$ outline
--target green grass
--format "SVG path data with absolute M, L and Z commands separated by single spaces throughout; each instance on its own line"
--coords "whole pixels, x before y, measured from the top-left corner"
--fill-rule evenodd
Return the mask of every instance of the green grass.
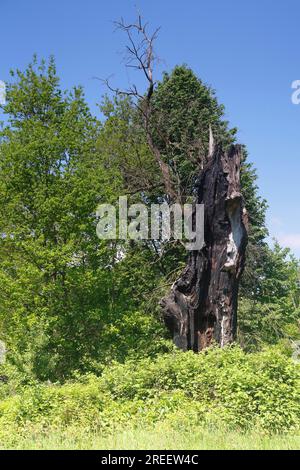
M 189 431 L 180 432 L 166 426 L 162 423 L 158 426 L 147 429 L 137 429 L 120 431 L 107 436 L 91 432 L 87 429 L 71 428 L 64 430 L 54 430 L 43 431 L 39 428 L 27 429 L 17 434 L 13 433 L 0 443 L 0 449 L 11 449 L 40 450 L 55 449 L 70 450 L 74 449 L 87 450 L 162 450 L 300 450 L 300 436 L 287 435 L 283 436 L 271 436 L 260 432 L 247 434 L 225 430 L 194 428 Z

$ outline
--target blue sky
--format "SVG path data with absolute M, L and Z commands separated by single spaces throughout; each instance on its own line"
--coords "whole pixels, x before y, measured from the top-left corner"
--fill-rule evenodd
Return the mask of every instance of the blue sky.
M 0 0 L 0 80 L 8 81 L 10 68 L 25 68 L 35 52 L 40 58 L 55 54 L 63 88 L 79 84 L 84 86 L 86 97 L 93 111 L 97 112 L 96 104 L 105 91 L 94 77 L 107 77 L 114 73 L 113 83 L 120 87 L 127 87 L 129 79 L 143 87 L 141 77 L 125 70 L 122 64 L 122 52 L 124 39 L 119 32 L 115 32 L 112 22 L 122 15 L 126 19 L 133 20 L 137 7 L 152 25 L 162 27 L 157 45 L 158 53 L 162 61 L 157 73 L 159 78 L 162 69 L 170 70 L 177 64 L 186 63 L 208 84 L 214 88 L 220 101 L 225 105 L 228 119 L 232 125 L 239 127 L 239 140 L 247 145 L 252 160 L 258 170 L 260 193 L 269 201 L 268 222 L 271 235 L 276 237 L 285 245 L 290 246 L 300 257 L 300 220 L 299 216 L 300 176 L 300 105 L 291 104 L 292 82 L 300 79 L 300 50 L 299 43 L 300 2 L 296 0 L 275 1 L 269 0 L 150 0 L 84 0 L 13 0 Z

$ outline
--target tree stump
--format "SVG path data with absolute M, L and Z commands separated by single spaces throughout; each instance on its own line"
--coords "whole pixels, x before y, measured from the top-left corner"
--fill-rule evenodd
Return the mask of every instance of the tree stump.
M 247 214 L 244 206 L 240 183 L 240 171 L 242 150 L 241 146 L 232 146 L 226 153 L 219 147 L 213 150 L 210 159 L 200 174 L 197 192 L 197 203 L 204 204 L 205 215 L 204 232 L 205 243 L 200 251 L 190 251 L 187 265 L 180 277 L 174 284 L 169 295 L 161 301 L 165 322 L 172 335 L 175 344 L 182 350 L 193 350 L 197 352 L 211 345 L 214 340 L 222 347 L 233 342 L 236 336 L 237 322 L 237 309 L 239 282 L 244 268 L 247 242 Z

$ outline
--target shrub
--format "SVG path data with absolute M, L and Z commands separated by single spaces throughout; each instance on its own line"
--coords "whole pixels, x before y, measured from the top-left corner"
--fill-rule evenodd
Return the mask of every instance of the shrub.
M 124 364 L 115 364 L 105 369 L 100 377 L 89 375 L 80 377 L 75 381 L 62 385 L 48 384 L 34 384 L 23 386 L 16 392 L 7 390 L 6 398 L 0 402 L 0 428 L 4 425 L 28 425 L 28 423 L 40 423 L 46 426 L 68 426 L 75 423 L 105 432 L 110 432 L 119 427 L 149 425 L 158 422 L 166 421 L 174 427 L 189 428 L 193 425 L 221 422 L 234 428 L 247 429 L 258 427 L 271 432 L 282 432 L 300 428 L 300 404 L 299 400 L 300 384 L 299 365 L 295 364 L 278 348 L 272 347 L 258 353 L 246 354 L 237 346 L 222 349 L 212 348 L 200 354 L 176 352 L 165 354 L 154 359 L 131 360 Z

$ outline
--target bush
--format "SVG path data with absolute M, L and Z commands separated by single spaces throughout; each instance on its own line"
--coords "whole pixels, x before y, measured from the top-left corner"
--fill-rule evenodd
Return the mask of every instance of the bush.
M 45 426 L 65 427 L 75 423 L 105 432 L 126 426 L 140 426 L 165 421 L 171 426 L 187 429 L 193 425 L 221 423 L 244 430 L 258 427 L 271 432 L 281 432 L 300 429 L 300 405 L 299 401 L 300 383 L 299 365 L 293 363 L 280 349 L 273 347 L 258 353 L 246 354 L 238 347 L 229 347 L 225 349 L 213 348 L 199 354 L 176 352 L 158 356 L 155 360 L 145 359 L 138 361 L 131 360 L 122 365 L 118 364 L 106 368 L 101 377 L 89 375 L 63 385 L 42 385 L 37 383 L 23 386 L 16 392 L 6 389 L 6 396 L 0 403 L 0 428 L 40 423 Z

